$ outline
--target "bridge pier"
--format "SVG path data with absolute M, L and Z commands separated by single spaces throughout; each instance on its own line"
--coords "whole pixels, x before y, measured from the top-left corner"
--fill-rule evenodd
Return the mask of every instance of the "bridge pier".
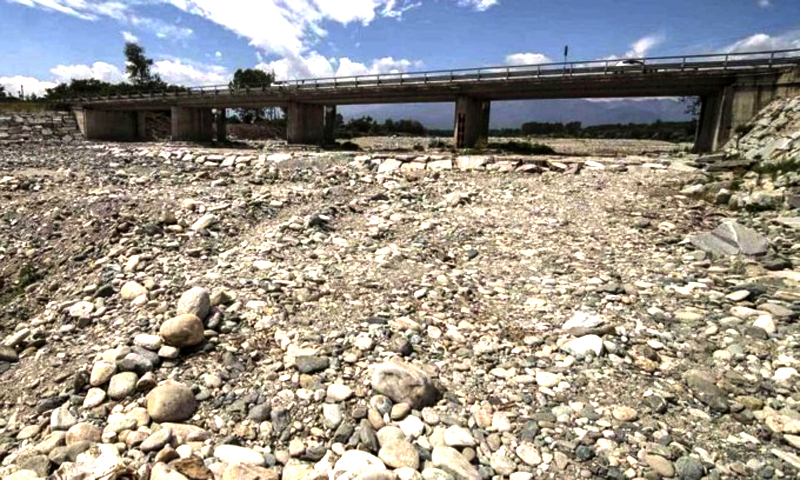
M 211 108 L 172 107 L 171 112 L 172 140 L 199 141 L 211 141 L 214 135 L 213 120 L 213 114 Z
M 490 101 L 470 97 L 462 96 L 457 98 L 455 109 L 454 130 L 454 143 L 457 148 L 471 148 L 477 145 L 481 140 L 485 142 L 488 140 L 490 115 Z
M 84 109 L 80 114 L 76 114 L 76 117 L 82 125 L 81 129 L 87 140 L 120 141 L 134 141 L 144 137 L 144 122 L 142 117 L 140 126 L 139 112 L 131 111 L 112 111 L 88 109 Z
M 336 140 L 335 133 L 337 114 L 337 107 L 334 105 L 330 106 L 326 106 L 325 109 L 324 137 L 323 139 L 325 144 L 328 145 L 334 144 Z
M 314 104 L 292 103 L 288 105 L 287 114 L 287 140 L 289 144 L 298 144 L 319 145 L 323 144 L 325 137 L 325 109 L 324 105 Z
M 219 143 L 225 143 L 227 140 L 227 108 L 219 108 L 216 112 L 215 126 L 216 130 L 216 141 Z

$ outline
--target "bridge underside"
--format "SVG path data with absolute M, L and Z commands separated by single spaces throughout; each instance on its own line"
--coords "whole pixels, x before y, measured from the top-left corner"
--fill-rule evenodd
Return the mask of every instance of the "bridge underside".
M 224 138 L 226 108 L 250 108 L 283 107 L 287 113 L 287 138 L 290 143 L 320 144 L 332 141 L 337 105 L 399 103 L 449 102 L 455 103 L 454 126 L 454 141 L 457 148 L 472 147 L 488 136 L 490 101 L 544 99 L 700 96 L 702 103 L 696 150 L 703 152 L 712 151 L 724 145 L 738 126 L 745 123 L 774 98 L 800 94 L 800 75 L 797 71 L 751 70 L 746 73 L 736 72 L 629 72 L 597 78 L 564 76 L 556 80 L 537 78 L 458 82 L 400 84 L 387 87 L 377 85 L 328 88 L 290 89 L 273 88 L 262 91 L 205 93 L 118 99 L 113 98 L 84 104 L 86 138 L 123 141 L 143 139 L 143 110 L 171 110 L 173 140 L 209 141 Z

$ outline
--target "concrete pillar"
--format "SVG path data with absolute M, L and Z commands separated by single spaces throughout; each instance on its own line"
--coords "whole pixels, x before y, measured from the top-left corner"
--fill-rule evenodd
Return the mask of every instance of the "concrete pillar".
M 227 141 L 227 109 L 223 108 L 217 109 L 216 118 L 216 142 L 223 143 Z
M 694 149 L 695 153 L 706 153 L 713 152 L 721 148 L 730 138 L 732 126 L 731 110 L 733 97 L 732 87 L 726 87 L 713 94 L 701 97 L 701 107 Z
M 122 141 L 133 141 L 137 139 L 138 123 L 137 116 L 137 112 L 127 111 L 111 111 L 83 109 L 83 126 L 82 130 L 87 140 Z
M 336 140 L 335 132 L 336 124 L 337 112 L 337 108 L 334 104 L 333 106 L 326 106 L 325 109 L 324 132 L 324 144 L 329 145 L 334 144 Z
M 315 104 L 290 103 L 288 107 L 287 112 L 287 141 L 291 144 L 307 144 L 320 145 L 324 142 L 325 118 L 324 106 Z
M 490 101 L 478 99 L 470 97 L 458 97 L 456 103 L 454 125 L 455 129 L 454 134 L 454 143 L 457 148 L 472 148 L 482 140 L 488 141 L 490 114 Z
M 213 114 L 211 109 L 206 108 L 172 107 L 171 112 L 171 128 L 173 140 L 200 141 L 211 141 L 214 135 L 213 126 Z
M 136 111 L 137 120 L 137 124 L 136 139 L 142 141 L 149 140 L 147 133 L 146 111 Z

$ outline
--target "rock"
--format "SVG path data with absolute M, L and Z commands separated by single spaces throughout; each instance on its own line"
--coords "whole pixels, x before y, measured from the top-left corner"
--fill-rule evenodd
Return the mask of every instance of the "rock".
M 675 470 L 671 462 L 665 458 L 659 455 L 650 454 L 646 454 L 645 459 L 646 463 L 657 473 L 662 477 L 666 477 L 669 478 L 674 476 Z
M 160 450 L 169 443 L 173 437 L 172 429 L 163 427 L 149 436 L 140 444 L 139 449 L 146 453 Z
M 138 334 L 134 339 L 134 345 L 156 352 L 161 348 L 162 344 L 162 340 L 158 335 L 144 334 Z
M 120 291 L 120 296 L 125 300 L 133 300 L 147 294 L 147 290 L 143 286 L 138 283 L 134 281 L 129 281 L 123 285 Z
M 561 348 L 568 353 L 578 356 L 585 356 L 591 353 L 596 356 L 602 355 L 604 348 L 602 339 L 596 335 L 586 335 L 572 340 L 566 343 Z
M 701 249 L 710 253 L 718 255 L 734 255 L 741 254 L 754 256 L 766 253 L 769 247 L 769 242 L 767 238 L 750 229 L 739 224 L 734 221 L 723 221 L 713 232 L 694 235 L 689 239 L 692 244 Z
M 70 411 L 68 406 L 64 405 L 54 410 L 51 415 L 50 424 L 52 430 L 67 430 L 77 424 L 77 419 Z
M 317 373 L 328 368 L 330 364 L 329 358 L 325 357 L 302 355 L 295 358 L 295 365 L 300 373 L 309 374 Z
M 679 458 L 675 463 L 674 468 L 678 478 L 682 480 L 701 480 L 705 474 L 704 468 L 701 462 L 695 458 L 687 455 Z
M 78 423 L 73 426 L 67 431 L 65 439 L 66 445 L 68 446 L 84 442 L 100 443 L 101 441 L 102 430 L 97 426 L 87 423 Z
M 232 445 L 219 445 L 214 450 L 214 457 L 226 463 L 238 463 L 250 465 L 261 466 L 266 465 L 264 455 L 251 449 Z
M 156 463 L 153 467 L 150 476 L 150 480 L 190 480 L 185 476 L 173 469 L 169 466 L 163 463 Z
M 526 464 L 530 466 L 535 467 L 542 463 L 542 458 L 538 449 L 533 444 L 525 442 L 520 444 L 516 449 L 516 453 L 519 458 Z
M 211 226 L 217 222 L 217 217 L 213 214 L 207 214 L 198 219 L 196 222 L 191 225 L 190 229 L 194 231 L 201 231 L 206 229 Z
M 477 471 L 462 454 L 452 447 L 434 447 L 432 454 L 432 462 L 433 466 L 449 473 L 453 476 L 455 480 L 482 480 Z
M 106 397 L 106 393 L 103 389 L 99 388 L 92 388 L 87 391 L 82 407 L 86 409 L 90 409 L 100 405 L 105 401 Z
M 340 402 L 345 401 L 351 397 L 353 393 L 352 389 L 346 385 L 336 384 L 332 384 L 328 386 L 326 394 L 326 402 L 332 403 L 336 403 Z
M 696 397 L 702 402 L 717 412 L 724 413 L 728 412 L 729 406 L 726 394 L 716 384 L 713 375 L 708 372 L 694 369 L 689 371 L 684 374 L 684 379 L 692 390 Z
M 90 376 L 90 384 L 94 387 L 98 387 L 109 381 L 116 372 L 116 365 L 115 365 L 101 361 L 94 364 Z
M 777 330 L 775 323 L 771 315 L 760 315 L 757 319 L 753 324 L 753 326 L 762 329 L 771 335 L 775 334 Z
M 174 460 L 169 463 L 170 467 L 190 480 L 214 480 L 214 473 L 206 466 L 201 458 L 195 455 L 191 455 L 187 457 Z
M 476 441 L 470 432 L 470 431 L 465 428 L 454 425 L 447 428 L 444 433 L 444 441 L 448 446 L 461 448 L 462 447 L 472 447 L 476 445 Z
M 377 392 L 387 396 L 397 403 L 407 403 L 416 409 L 435 405 L 441 395 L 428 376 L 420 369 L 410 364 L 398 360 L 384 363 L 374 368 L 371 378 L 372 388 Z
M 161 326 L 160 331 L 161 337 L 168 345 L 179 348 L 184 348 L 198 345 L 204 341 L 204 327 L 200 318 L 193 314 L 182 314 L 167 321 Z
M 19 362 L 19 356 L 14 348 L 8 346 L 0 345 L 0 361 L 7 362 Z
M 109 398 L 113 400 L 121 400 L 126 398 L 135 392 L 136 388 L 136 384 L 138 380 L 138 376 L 133 372 L 122 372 L 111 377 L 107 393 Z
M 191 314 L 202 320 L 208 316 L 211 307 L 210 296 L 209 292 L 205 289 L 200 287 L 194 287 L 183 293 L 180 298 L 177 305 L 177 315 Z
M 47 477 L 50 472 L 50 459 L 45 455 L 28 455 L 18 459 L 16 462 L 17 467 L 23 470 L 33 471 L 40 477 Z
M 179 383 L 174 382 L 170 382 L 161 385 L 152 390 L 147 396 L 147 412 L 155 422 L 161 423 L 166 422 L 179 422 L 187 420 L 193 416 L 197 408 L 197 403 L 191 389 Z
M 604 324 L 605 322 L 603 318 L 597 315 L 593 315 L 586 312 L 576 312 L 569 320 L 562 325 L 561 330 L 567 332 L 574 330 L 588 330 L 596 328 Z
M 347 450 L 335 464 L 332 472 L 329 478 L 337 480 L 353 479 L 364 473 L 386 470 L 386 467 L 380 459 L 366 452 L 355 450 Z
M 612 416 L 617 420 L 623 422 L 630 422 L 634 421 L 638 418 L 638 414 L 636 410 L 630 407 L 624 406 L 616 406 L 612 412 Z
M 91 315 L 94 310 L 94 305 L 92 302 L 82 301 L 76 303 L 69 308 L 69 315 L 74 318 L 91 318 Z
M 35 471 L 29 470 L 19 470 L 5 477 L 5 480 L 40 480 L 41 478 Z
M 280 477 L 276 471 L 252 465 L 242 464 L 230 464 L 224 469 L 222 476 L 222 480 L 279 480 Z
M 289 464 L 284 467 L 281 480 L 322 480 L 312 465 L 302 464 Z M 331 479 L 336 478 L 332 476 Z
M 378 456 L 387 467 L 396 468 L 408 467 L 416 470 L 419 466 L 419 455 L 416 449 L 407 440 L 391 440 L 381 447 Z
M 563 377 L 559 374 L 550 373 L 545 371 L 540 370 L 536 372 L 536 383 L 540 386 L 548 388 L 554 387 L 558 385 Z
M 493 453 L 490 458 L 490 465 L 495 472 L 500 475 L 507 476 L 516 471 L 517 467 L 515 462 L 510 457 L 506 455 L 505 447 L 503 447 L 498 451 Z

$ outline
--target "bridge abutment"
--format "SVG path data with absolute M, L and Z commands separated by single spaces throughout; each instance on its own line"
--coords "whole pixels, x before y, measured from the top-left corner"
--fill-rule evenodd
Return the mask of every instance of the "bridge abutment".
M 214 134 L 214 118 L 212 110 L 208 108 L 172 107 L 171 114 L 172 136 L 173 140 L 200 141 L 212 141 Z
M 83 132 L 87 140 L 122 141 L 134 141 L 144 137 L 144 124 L 140 128 L 138 112 L 132 111 L 112 111 L 89 109 L 85 109 L 76 117 L 82 125 L 81 131 Z
M 457 148 L 471 148 L 477 145 L 481 141 L 488 141 L 490 114 L 490 101 L 471 97 L 462 96 L 457 98 L 455 109 L 454 130 L 454 143 Z

